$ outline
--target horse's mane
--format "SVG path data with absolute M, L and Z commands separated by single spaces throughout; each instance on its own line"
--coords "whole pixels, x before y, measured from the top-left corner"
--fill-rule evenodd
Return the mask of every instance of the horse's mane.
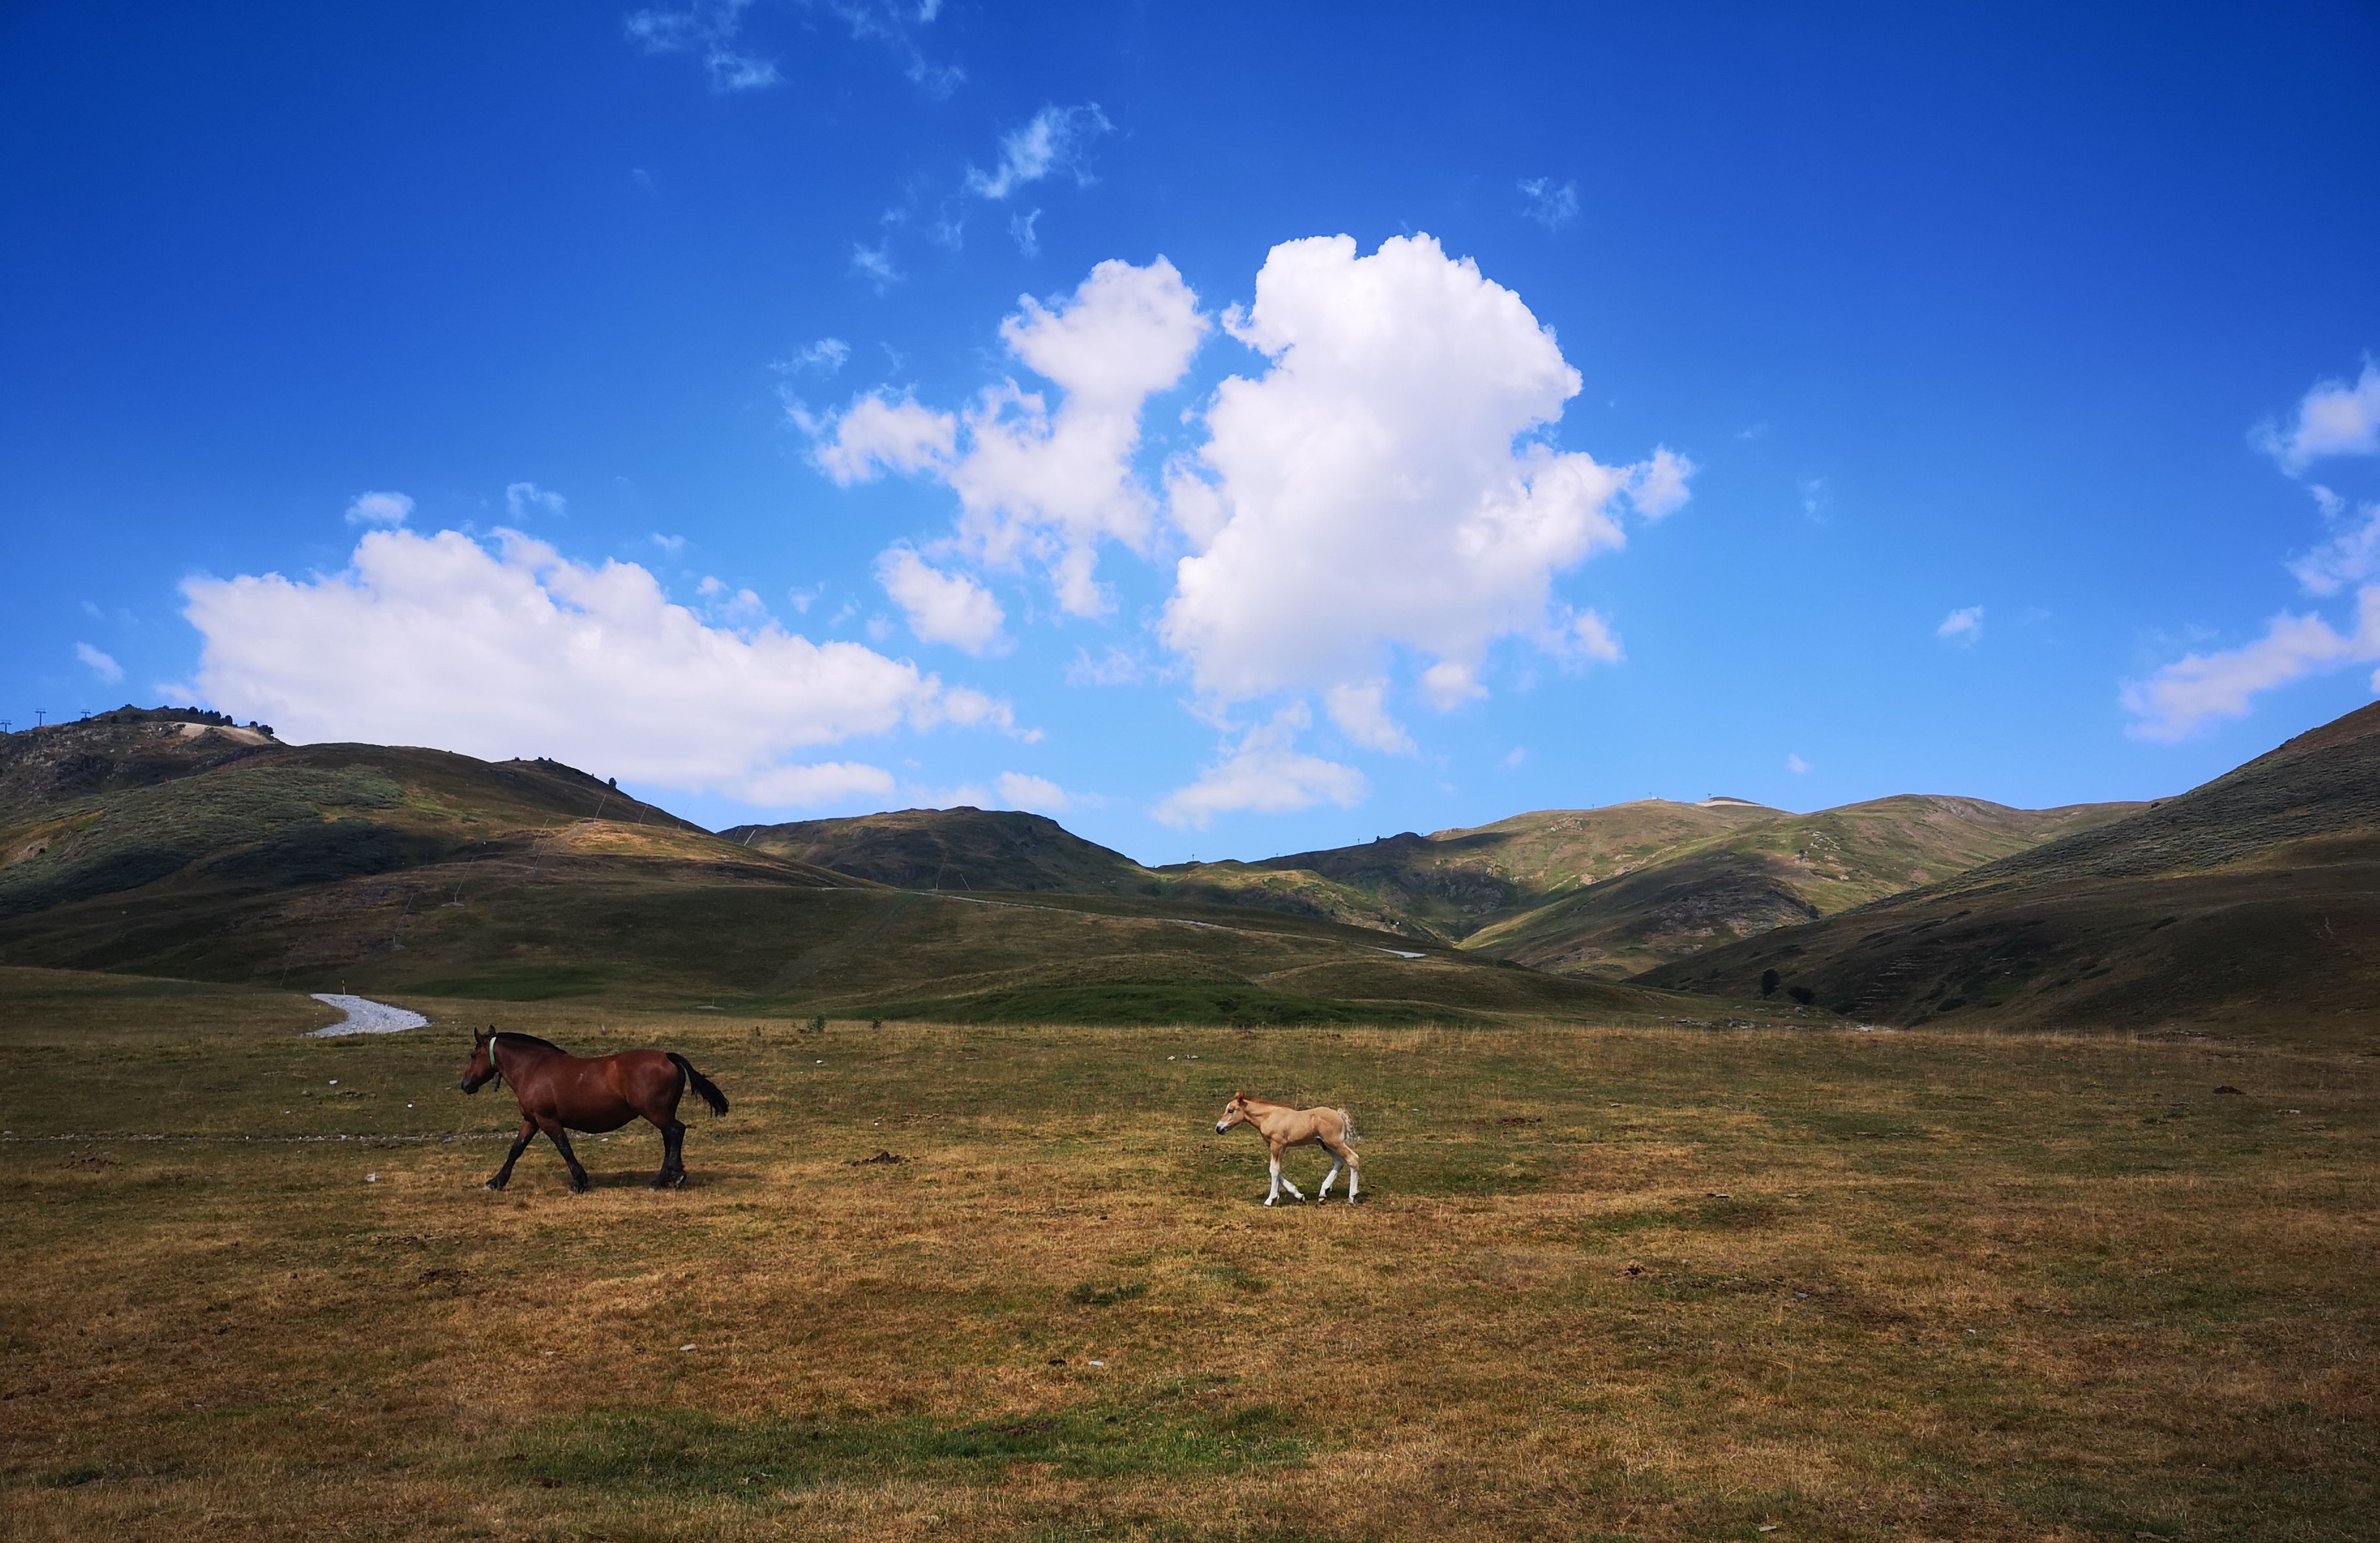
M 569 1054 L 561 1047 L 541 1038 L 518 1031 L 501 1030 L 491 1032 L 491 1043 L 497 1038 L 507 1038 L 526 1045 L 563 1054 Z

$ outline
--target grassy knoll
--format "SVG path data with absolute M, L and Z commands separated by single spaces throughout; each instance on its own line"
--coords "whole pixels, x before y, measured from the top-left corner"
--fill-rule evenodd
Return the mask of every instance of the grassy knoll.
M 2379 1536 L 2380 1061 L 2222 1042 L 1636 1027 L 967 1028 L 634 1013 L 601 998 L 502 1004 L 414 999 L 437 1027 L 389 1039 L 298 1039 L 332 1014 L 294 994 L 0 969 L 0 1532 L 11 1537 L 1394 1538 L 1426 1537 L 2332 1538 Z M 456 1093 L 462 1022 L 489 1019 L 587 1048 L 656 1041 L 685 1050 L 735 1101 L 688 1136 L 689 1187 L 647 1192 L 659 1145 L 642 1135 L 580 1143 L 598 1187 L 575 1198 L 541 1148 L 502 1197 L 475 1187 L 499 1159 L 509 1097 Z M 1363 1133 L 1368 1203 L 1265 1210 L 1257 1144 L 1207 1133 L 1233 1084 L 1350 1107 Z

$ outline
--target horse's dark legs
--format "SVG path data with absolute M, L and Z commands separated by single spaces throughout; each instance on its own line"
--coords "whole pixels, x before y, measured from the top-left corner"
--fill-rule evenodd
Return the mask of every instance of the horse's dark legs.
M 674 1187 L 683 1183 L 686 1175 L 682 1156 L 682 1145 L 686 1127 L 673 1117 L 661 1126 L 664 1143 L 664 1160 L 661 1171 L 653 1182 L 653 1188 Z
M 524 1117 L 519 1130 L 500 1169 L 486 1183 L 485 1188 L 501 1192 L 507 1186 L 515 1165 L 537 1133 L 538 1127 L 534 1121 Z
M 569 1187 L 575 1193 L 583 1193 L 590 1187 L 590 1181 L 587 1172 L 577 1158 L 565 1130 L 558 1120 L 540 1120 L 540 1125 L 565 1161 L 570 1173 Z

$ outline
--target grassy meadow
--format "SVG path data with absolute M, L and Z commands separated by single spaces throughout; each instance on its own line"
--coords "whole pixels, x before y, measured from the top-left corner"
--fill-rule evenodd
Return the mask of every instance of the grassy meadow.
M 2380 1534 L 2380 1056 L 2204 1040 L 1560 1025 L 1273 1028 L 947 1027 L 638 1012 L 588 999 L 496 1004 L 407 997 L 435 1027 L 391 1038 L 299 1039 L 335 1014 L 296 993 L 0 968 L 0 1532 L 16 1538 L 2339 1538 Z M 514 1123 L 509 1093 L 459 1094 L 464 1025 L 493 1020 L 588 1051 L 654 1042 L 685 1051 L 735 1101 L 725 1119 L 692 1116 L 686 1189 L 649 1192 L 661 1148 L 649 1131 L 577 1143 L 598 1187 L 575 1197 L 541 1143 L 502 1197 L 480 1189 Z M 1355 1112 L 1366 1203 L 1264 1209 L 1260 1143 L 1210 1127 L 1234 1084 Z M 1290 1170 L 1310 1194 L 1324 1164 L 1309 1150 Z

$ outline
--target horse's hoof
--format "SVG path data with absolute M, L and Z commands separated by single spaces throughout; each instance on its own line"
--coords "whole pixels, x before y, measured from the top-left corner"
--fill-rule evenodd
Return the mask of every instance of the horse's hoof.
M 502 1193 L 506 1187 L 505 1182 L 494 1179 L 491 1179 L 485 1183 L 484 1187 L 490 1191 Z
M 1268 1207 L 1272 1207 L 1276 1202 L 1275 1197 L 1268 1197 L 1263 1203 Z

